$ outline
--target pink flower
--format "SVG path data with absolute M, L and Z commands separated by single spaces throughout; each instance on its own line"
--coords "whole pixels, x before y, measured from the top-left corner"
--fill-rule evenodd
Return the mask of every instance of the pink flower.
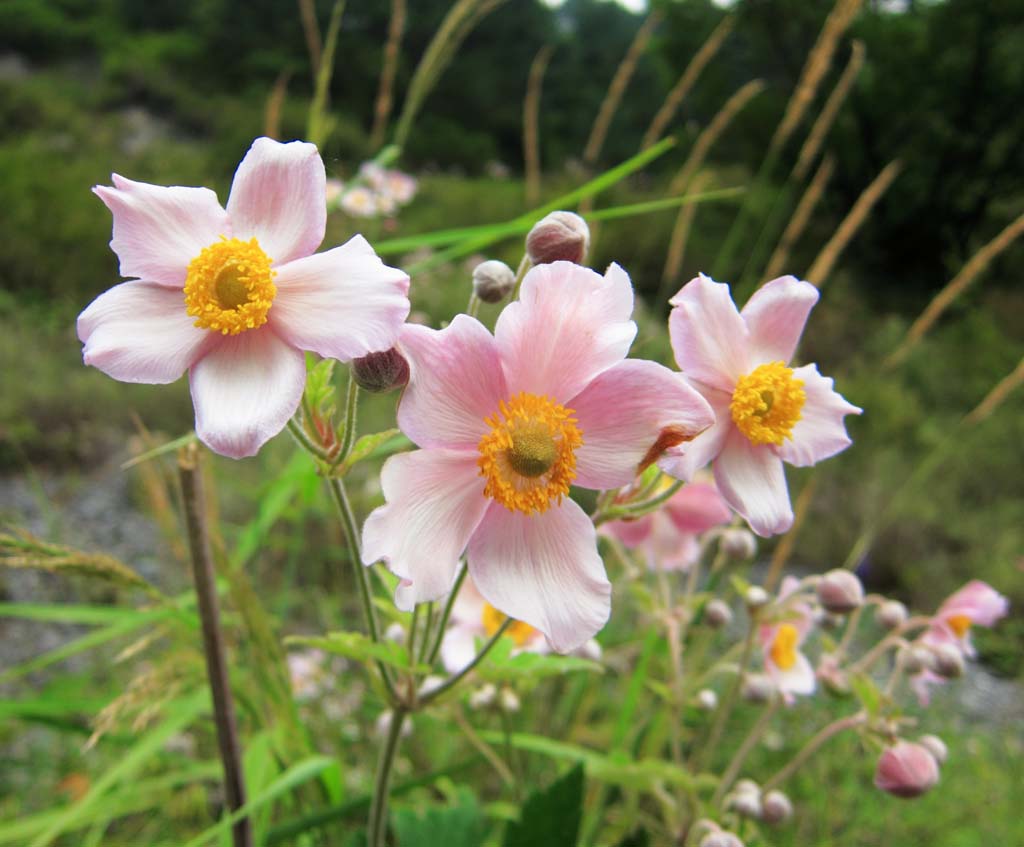
M 762 648 L 765 670 L 787 703 L 793 703 L 795 694 L 806 695 L 813 693 L 816 686 L 814 669 L 805 655 L 799 649 L 813 625 L 813 612 L 808 604 L 800 602 L 782 602 L 784 611 L 779 622 L 761 625 L 759 629 L 759 640 Z M 783 601 L 798 589 L 799 581 L 793 577 L 786 577 L 782 583 L 778 600 Z
M 323 239 L 326 217 L 324 166 L 314 145 L 298 142 L 284 144 L 262 137 L 256 140 L 238 167 L 225 211 L 212 191 L 204 188 L 154 186 L 113 175 L 114 186 L 92 189 L 114 214 L 112 248 L 119 257 L 122 277 L 137 277 L 100 295 L 77 319 L 84 361 L 120 381 L 161 384 L 174 382 L 188 369 L 199 438 L 216 452 L 236 458 L 253 455 L 286 424 L 300 402 L 306 375 L 304 350 L 344 361 L 393 346 L 409 308 L 407 274 L 384 265 L 361 235 L 327 252 L 313 254 Z
M 408 585 L 395 598 L 401 607 L 442 597 L 451 589 L 459 558 L 466 550 L 468 569 L 483 598 L 496 609 L 545 633 L 555 650 L 566 652 L 580 646 L 604 625 L 610 610 L 610 590 L 590 518 L 568 495 L 570 483 L 598 490 L 630 484 L 654 445 L 672 433 L 671 444 L 697 434 L 713 422 L 707 402 L 679 375 L 651 361 L 623 361 L 635 335 L 632 286 L 624 270 L 613 264 L 604 277 L 577 265 L 563 262 L 535 267 L 525 276 L 520 299 L 502 310 L 493 337 L 478 320 L 460 314 L 441 332 L 410 324 L 402 331 L 401 346 L 410 363 L 410 380 L 398 408 L 398 425 L 420 450 L 391 457 L 382 470 L 385 501 L 365 522 L 363 559 L 368 565 L 383 559 Z
M 920 744 L 904 741 L 900 741 L 893 746 L 885 749 L 878 760 L 874 781 L 875 787 L 901 798 L 913 798 L 924 794 L 939 782 L 939 770 L 937 762 L 931 752 Z
M 733 514 L 713 484 L 695 481 L 683 487 L 658 510 L 633 520 L 614 520 L 603 525 L 601 530 L 617 538 L 629 548 L 641 548 L 645 553 L 651 569 L 686 570 L 695 562 L 700 552 L 699 535 L 715 527 L 728 523 Z
M 794 369 L 788 366 L 818 294 L 814 286 L 788 275 L 764 284 L 749 300 L 742 312 L 738 312 L 726 286 L 702 275 L 689 282 L 673 299 L 669 325 L 674 354 L 681 371 L 707 399 L 716 413 L 716 424 L 691 443 L 683 456 L 666 455 L 660 466 L 673 476 L 689 480 L 697 470 L 712 461 L 718 487 L 728 504 L 746 519 L 756 534 L 767 536 L 787 531 L 793 520 L 783 465 L 810 466 L 843 450 L 851 443 L 845 431 L 844 416 L 861 412 L 832 389 L 832 380 L 821 376 L 813 364 Z

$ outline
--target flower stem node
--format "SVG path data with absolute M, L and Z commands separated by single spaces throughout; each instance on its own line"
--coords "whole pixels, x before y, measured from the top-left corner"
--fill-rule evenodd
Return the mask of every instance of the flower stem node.
M 396 346 L 385 351 L 375 352 L 354 360 L 352 364 L 352 372 L 354 380 L 359 387 L 371 393 L 385 393 L 405 386 L 408 382 L 410 373 L 408 361 Z
M 705 607 L 704 612 L 704 619 L 708 626 L 715 629 L 719 629 L 729 625 L 733 619 L 733 614 L 729 605 L 720 599 L 716 598 L 709 601 Z
M 766 793 L 762 798 L 762 809 L 761 820 L 770 825 L 778 825 L 789 819 L 793 812 L 792 804 L 787 795 L 777 790 L 773 790 Z
M 563 260 L 583 265 L 589 250 L 590 238 L 589 228 L 583 218 L 574 213 L 566 211 L 556 211 L 550 213 L 533 226 L 526 238 L 526 252 L 533 265 L 545 264 Z
M 818 583 L 817 588 L 817 597 L 823 608 L 831 614 L 844 615 L 859 607 L 863 603 L 864 595 L 863 588 L 858 578 L 848 570 L 836 569 L 826 573 Z
M 757 550 L 757 543 L 754 534 L 745 528 L 728 528 L 721 535 L 721 548 L 729 558 L 739 561 L 745 561 L 753 558 Z
M 908 611 L 905 605 L 899 601 L 889 600 L 879 606 L 875 617 L 879 625 L 887 629 L 895 629 L 903 625 L 908 619 Z
M 497 304 L 507 297 L 515 287 L 516 277 L 515 272 L 506 264 L 498 260 L 487 260 L 477 265 L 472 272 L 472 280 L 473 290 L 480 301 L 490 304 Z

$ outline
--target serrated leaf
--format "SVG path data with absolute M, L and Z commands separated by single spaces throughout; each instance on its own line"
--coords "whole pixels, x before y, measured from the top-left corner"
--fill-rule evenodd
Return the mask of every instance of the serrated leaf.
M 531 680 L 583 671 L 603 673 L 603 667 L 598 663 L 584 658 L 554 654 L 541 654 L 529 652 L 515 652 L 516 646 L 512 638 L 504 637 L 491 650 L 485 662 L 481 663 L 477 671 L 480 678 L 487 681 L 498 682 L 525 679 Z
M 508 823 L 503 843 L 504 847 L 571 847 L 577 843 L 582 814 L 584 772 L 582 764 L 577 764 L 569 772 L 542 791 L 533 792 L 524 803 L 519 821 Z
M 435 847 L 440 844 L 446 847 L 480 847 L 486 832 L 486 822 L 476 798 L 468 788 L 461 787 L 456 791 L 455 802 L 447 806 L 432 805 L 420 808 L 395 809 L 390 820 L 400 847 Z
M 867 674 L 860 673 L 851 675 L 849 679 L 852 690 L 870 717 L 873 717 L 878 714 L 881 704 L 881 695 L 874 681 Z
M 308 370 L 305 393 L 310 406 L 323 419 L 328 419 L 333 415 L 335 394 L 333 379 L 335 360 L 331 359 L 323 359 Z
M 422 673 L 429 672 L 429 667 L 424 664 L 415 664 L 411 662 L 405 645 L 388 640 L 374 642 L 369 636 L 356 632 L 331 632 L 324 636 L 290 636 L 285 639 L 286 645 L 299 645 L 323 650 L 329 653 L 360 661 L 376 661 L 401 670 Z
M 365 435 L 359 438 L 353 446 L 351 451 L 339 468 L 337 474 L 342 475 L 349 470 L 352 466 L 374 454 L 376 450 L 397 436 L 401 435 L 400 430 L 393 428 L 384 431 Z

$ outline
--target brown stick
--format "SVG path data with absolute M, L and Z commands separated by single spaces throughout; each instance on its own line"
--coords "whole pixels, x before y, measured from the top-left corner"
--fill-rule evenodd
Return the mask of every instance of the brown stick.
M 219 751 L 224 772 L 225 793 L 229 812 L 234 813 L 246 803 L 246 796 L 239 744 L 219 616 L 215 577 L 206 520 L 205 500 L 197 446 L 193 442 L 179 453 L 179 473 L 184 511 L 192 560 L 193 573 L 202 628 L 204 653 L 213 702 Z M 234 847 L 252 847 L 251 821 L 244 816 L 232 825 Z
M 315 6 L 313 0 L 298 0 L 302 25 L 310 58 L 312 78 L 315 80 L 319 72 L 322 49 L 321 37 L 317 20 Z
M 375 105 L 374 121 L 370 141 L 371 149 L 376 150 L 383 142 L 393 103 L 393 93 L 401 39 L 405 24 L 406 14 L 406 0 L 393 0 L 387 40 L 384 51 L 384 58 L 378 93 Z
M 835 166 L 835 157 L 828 153 L 824 158 L 798 204 L 780 239 L 779 243 L 768 262 L 762 278 L 769 281 L 779 276 L 788 261 L 791 250 L 805 229 L 832 176 Z
M 531 65 L 528 78 L 527 92 L 524 101 L 523 130 L 523 146 L 527 205 L 533 207 L 539 203 L 541 187 L 541 174 L 539 132 L 539 119 L 542 85 L 545 72 L 554 49 L 553 45 L 545 45 L 538 52 Z

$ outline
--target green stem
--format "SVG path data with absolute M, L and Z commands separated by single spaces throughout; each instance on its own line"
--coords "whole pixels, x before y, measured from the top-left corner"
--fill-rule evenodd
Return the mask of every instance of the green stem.
M 850 716 L 837 720 L 827 725 L 814 736 L 808 742 L 796 755 L 793 760 L 784 767 L 762 785 L 762 792 L 765 793 L 785 782 L 827 741 L 842 731 L 862 725 L 866 720 L 866 716 L 862 711 Z
M 420 707 L 425 706 L 453 688 L 473 670 L 486 656 L 502 637 L 507 629 L 513 622 L 513 618 L 506 618 L 499 628 L 469 664 L 456 674 L 450 677 L 442 684 L 422 696 L 419 701 Z
M 391 773 L 398 748 L 402 728 L 406 715 L 406 709 L 397 705 L 392 712 L 387 734 L 378 763 L 374 791 L 371 803 L 368 821 L 367 840 L 368 847 L 384 847 Z
M 467 566 L 463 565 L 457 577 L 447 600 L 440 619 L 433 644 L 427 656 L 427 664 L 432 666 L 437 659 L 456 597 L 467 575 L 468 570 Z
M 663 492 L 657 496 L 646 500 L 608 509 L 602 513 L 596 513 L 592 516 L 595 527 L 606 521 L 622 518 L 633 518 L 640 517 L 657 509 L 679 491 L 684 484 L 683 480 L 676 480 Z
M 523 279 L 528 271 L 532 266 L 531 262 L 528 255 L 524 254 L 517 268 L 514 287 L 510 302 L 517 300 Z
M 331 464 L 332 468 L 338 466 L 348 458 L 355 441 L 357 427 L 356 423 L 359 388 L 354 378 L 354 374 L 350 372 L 347 390 L 343 434 L 341 447 Z
M 316 458 L 322 461 L 329 461 L 327 454 L 307 436 L 303 428 L 293 417 L 288 421 L 287 426 L 289 433 L 293 436 L 300 446 Z
M 713 806 L 719 805 L 739 773 L 750 753 L 763 735 L 779 707 L 780 700 L 777 696 L 766 708 L 738 749 L 724 772 L 718 787 L 715 792 L 712 801 Z
M 417 660 L 422 663 L 426 661 L 429 649 L 431 649 L 433 634 L 434 613 L 435 609 L 433 602 L 428 602 L 427 608 L 426 618 L 422 636 L 420 642 L 420 651 Z
M 471 293 L 465 313 L 471 317 L 477 317 L 481 301 L 474 289 Z

